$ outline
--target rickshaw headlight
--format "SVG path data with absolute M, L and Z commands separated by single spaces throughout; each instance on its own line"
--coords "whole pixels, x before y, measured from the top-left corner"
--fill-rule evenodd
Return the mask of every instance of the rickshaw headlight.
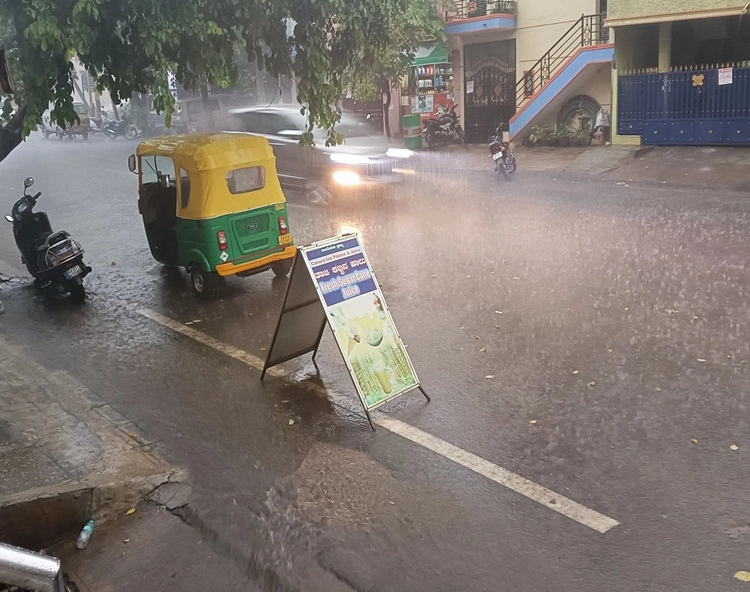
M 221 230 L 217 232 L 217 237 L 218 243 L 220 250 L 224 251 L 227 250 L 228 246 L 227 240 L 226 236 L 225 231 Z

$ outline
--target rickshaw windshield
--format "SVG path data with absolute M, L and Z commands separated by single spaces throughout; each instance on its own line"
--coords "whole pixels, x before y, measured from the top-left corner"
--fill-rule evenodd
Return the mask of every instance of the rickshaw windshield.
M 175 169 L 174 162 L 168 157 L 155 155 L 155 156 L 142 157 L 143 166 L 142 167 L 142 184 L 158 183 L 168 175 L 170 185 L 174 186 L 175 180 Z

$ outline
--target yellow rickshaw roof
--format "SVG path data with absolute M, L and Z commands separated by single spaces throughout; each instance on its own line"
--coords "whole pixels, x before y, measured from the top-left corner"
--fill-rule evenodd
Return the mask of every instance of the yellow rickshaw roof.
M 207 133 L 203 134 L 187 134 L 158 137 L 144 141 L 138 146 L 137 151 L 138 156 L 165 156 L 173 158 L 180 157 L 194 161 L 196 170 L 208 170 L 238 166 L 242 164 L 266 160 L 274 158 L 272 149 L 265 138 L 244 133 Z

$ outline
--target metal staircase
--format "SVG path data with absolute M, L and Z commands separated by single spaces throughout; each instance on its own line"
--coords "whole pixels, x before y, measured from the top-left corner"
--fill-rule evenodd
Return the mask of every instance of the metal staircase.
M 570 74 L 571 79 L 590 63 L 612 60 L 613 51 L 593 52 L 586 56 L 583 52 L 600 48 L 613 48 L 609 43 L 609 30 L 603 27 L 605 14 L 593 14 L 581 16 L 551 47 L 531 68 L 523 73 L 516 86 L 516 114 L 511 120 L 511 136 L 515 136 L 530 124 L 532 119 L 542 111 L 559 93 L 566 84 L 566 81 L 557 81 L 558 77 L 571 67 L 574 67 Z

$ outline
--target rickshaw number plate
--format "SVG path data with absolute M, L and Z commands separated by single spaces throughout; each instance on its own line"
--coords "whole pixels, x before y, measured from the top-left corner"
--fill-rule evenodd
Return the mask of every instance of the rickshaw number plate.
M 291 244 L 292 242 L 292 235 L 290 234 L 286 234 L 284 235 L 280 235 L 279 238 L 279 245 L 284 245 Z

